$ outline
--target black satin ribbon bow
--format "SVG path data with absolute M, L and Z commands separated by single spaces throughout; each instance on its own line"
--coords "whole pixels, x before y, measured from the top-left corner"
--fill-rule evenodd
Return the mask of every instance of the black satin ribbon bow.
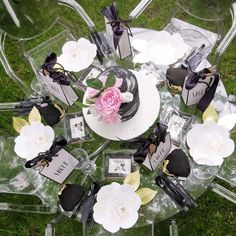
M 131 31 L 127 23 L 130 20 L 123 20 L 118 17 L 118 11 L 116 3 L 113 3 L 113 4 L 107 7 L 105 7 L 101 12 L 108 20 L 111 25 L 113 33 L 114 31 L 113 38 L 115 50 L 117 48 L 119 41 L 124 31 L 123 26 L 125 26 L 128 30 L 129 34 L 132 35 Z
M 144 162 L 149 151 L 149 147 L 152 143 L 156 148 L 160 143 L 161 142 L 165 142 L 166 131 L 168 127 L 167 126 L 163 124 L 158 122 L 155 127 L 154 131 L 150 136 L 148 139 L 136 139 L 130 140 L 139 143 L 143 143 L 141 147 L 135 152 L 133 156 L 136 163 L 142 164 Z
M 166 194 L 175 202 L 178 207 L 184 211 L 188 211 L 190 207 L 197 207 L 197 203 L 194 200 L 190 195 L 183 187 L 179 182 L 177 178 L 173 176 L 168 176 L 162 172 L 156 177 L 155 182 L 156 184 L 163 189 Z
M 59 84 L 69 86 L 71 80 L 75 81 L 77 80 L 74 74 L 64 69 L 63 66 L 58 63 L 57 62 L 57 55 L 54 53 L 52 53 L 48 56 L 47 56 L 45 60 L 43 65 L 40 67 L 43 69 L 43 73 L 46 77 L 47 74 L 49 74 L 49 77 Z M 60 66 L 60 68 L 54 68 L 54 67 L 56 64 Z
M 214 79 L 214 81 L 210 88 L 208 84 L 207 83 L 208 88 L 205 93 L 203 97 L 200 100 L 197 106 L 203 113 L 209 105 L 213 98 L 214 98 L 215 92 L 217 88 L 219 81 L 219 73 L 215 72 L 213 73 Z M 188 90 L 190 90 L 196 86 L 200 79 L 204 80 L 201 82 L 205 84 L 204 79 L 206 79 L 208 73 L 212 73 L 209 71 L 210 70 L 206 68 L 201 71 L 196 73 L 191 71 L 188 73 L 185 84 L 185 88 Z
M 48 150 L 45 152 L 43 152 L 39 153 L 37 157 L 33 158 L 33 159 L 26 162 L 25 167 L 27 168 L 31 168 L 38 164 L 41 161 L 45 161 L 47 164 L 48 166 L 49 162 L 51 162 L 53 157 L 57 155 L 55 154 L 58 152 L 67 145 L 67 142 L 65 138 L 61 136 L 57 138 L 56 138 L 49 150 Z

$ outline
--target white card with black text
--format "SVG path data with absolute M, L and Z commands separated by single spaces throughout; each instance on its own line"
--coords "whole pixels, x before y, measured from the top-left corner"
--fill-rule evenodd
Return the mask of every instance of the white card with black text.
M 167 133 L 165 138 L 165 142 L 160 142 L 160 143 L 157 148 L 155 153 L 153 153 L 149 158 L 149 155 L 148 155 L 143 163 L 145 166 L 149 168 L 149 169 L 154 171 L 162 162 L 166 156 L 167 156 L 171 149 L 171 140 L 170 135 L 171 134 Z
M 49 165 L 44 167 L 40 173 L 41 174 L 46 177 L 60 184 L 62 184 L 65 180 L 76 167 L 79 162 L 78 160 L 65 150 L 63 149 L 61 149 L 58 153 L 57 152 L 50 163 L 49 161 Z

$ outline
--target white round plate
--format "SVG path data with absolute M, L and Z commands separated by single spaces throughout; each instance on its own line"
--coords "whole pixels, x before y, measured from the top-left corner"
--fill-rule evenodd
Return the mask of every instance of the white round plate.
M 91 114 L 87 114 L 88 112 L 88 108 L 83 108 L 83 114 L 86 121 L 88 125 L 94 132 L 103 137 L 107 139 L 114 140 L 126 140 L 134 138 L 139 136 L 148 130 L 150 126 L 154 123 L 158 116 L 160 108 L 160 98 L 159 93 L 155 85 L 141 74 L 135 71 L 131 71 L 133 72 L 137 78 L 139 89 L 139 94 L 140 104 L 139 108 L 137 112 L 130 120 L 123 122 L 115 124 L 107 125 L 101 121 L 99 121 L 97 117 Z M 86 97 L 86 92 L 82 101 L 85 103 Z

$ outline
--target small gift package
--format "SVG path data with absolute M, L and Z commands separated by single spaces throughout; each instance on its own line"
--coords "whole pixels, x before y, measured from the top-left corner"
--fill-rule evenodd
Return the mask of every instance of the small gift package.
M 57 63 L 57 56 L 55 53 L 51 53 L 45 60 L 44 64 L 42 65 L 42 69 L 39 70 L 40 79 L 49 92 L 64 103 L 69 106 L 73 105 L 76 100 L 79 98 L 73 89 L 70 84 L 71 80 L 75 80 L 74 76 L 64 69 L 61 65 Z
M 210 67 L 212 68 L 206 68 L 198 72 L 196 72 L 188 71 L 187 75 L 184 82 L 182 93 L 182 97 L 184 102 L 186 106 L 190 106 L 196 104 L 199 109 L 204 112 L 214 97 L 216 89 L 218 85 L 220 75 L 216 72 L 214 67 Z
M 190 167 L 187 155 L 181 150 L 183 149 L 174 149 L 165 159 L 163 163 L 163 172 L 167 174 L 168 175 L 173 175 L 177 177 L 187 178 L 190 173 Z
M 58 183 L 62 184 L 70 174 L 78 165 L 79 161 L 64 149 L 66 147 L 67 143 L 66 139 L 62 136 L 55 138 L 55 134 L 53 129 L 49 126 L 41 123 L 41 117 L 39 111 L 36 107 L 34 107 L 29 114 L 28 120 L 18 117 L 13 117 L 13 128 L 20 134 L 15 138 L 15 142 L 14 151 L 18 156 L 27 160 L 25 164 L 25 168 L 31 168 L 33 167 L 39 171 L 39 173 L 54 181 Z
M 167 126 L 163 124 L 159 123 L 157 123 L 153 133 L 152 133 L 148 139 L 143 140 L 143 144 L 134 154 L 134 158 L 135 162 L 145 165 L 147 168 L 153 171 L 159 167 L 166 156 L 167 156 L 171 149 L 171 140 L 170 135 L 167 131 Z
M 79 161 L 64 149 L 62 148 L 66 146 L 67 142 L 64 137 L 58 137 L 53 143 L 49 150 L 39 153 L 36 157 L 32 159 L 27 161 L 25 165 L 26 168 L 30 168 L 32 167 L 39 168 L 39 173 L 44 176 L 60 184 L 62 184 L 71 173 L 76 167 L 79 162 Z
M 74 184 L 64 184 L 66 185 L 62 185 L 58 194 L 59 199 L 61 207 L 66 211 L 70 211 L 73 210 L 76 205 L 82 201 L 84 194 L 84 189 L 82 186 Z
M 130 42 L 129 35 L 131 35 L 130 29 L 127 24 L 126 21 L 121 20 L 118 15 L 118 12 L 116 3 L 111 4 L 113 5 L 107 7 L 102 10 L 102 14 L 104 15 L 106 28 L 107 40 L 111 47 L 117 52 L 120 59 L 124 59 L 132 54 L 131 46 Z
M 90 226 L 88 227 L 93 226 L 94 222 L 93 215 L 93 208 L 96 202 L 96 198 L 97 194 L 101 187 L 101 185 L 99 182 L 93 181 L 90 186 L 89 189 L 86 189 L 82 186 L 74 184 L 66 184 L 62 185 L 60 190 L 59 191 L 58 195 L 60 204 L 64 211 L 69 211 L 72 213 L 71 217 L 79 217 L 81 222 Z

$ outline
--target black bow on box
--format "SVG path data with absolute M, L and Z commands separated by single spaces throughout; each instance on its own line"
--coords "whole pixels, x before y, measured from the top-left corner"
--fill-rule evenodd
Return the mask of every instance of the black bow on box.
M 65 70 L 63 66 L 61 64 L 57 63 L 57 57 L 56 53 L 52 53 L 48 56 L 47 56 L 45 60 L 43 65 L 40 67 L 43 69 L 43 73 L 46 77 L 47 74 L 53 81 L 58 83 L 59 84 L 69 86 L 70 84 L 70 80 L 75 81 L 77 80 L 74 74 L 70 72 Z M 59 66 L 59 68 L 55 68 L 55 64 Z
M 129 30 L 129 34 L 133 35 L 132 34 L 128 25 L 127 22 L 131 21 L 129 20 L 121 20 L 118 16 L 118 11 L 116 3 L 114 3 L 111 5 L 106 7 L 102 10 L 102 14 L 107 18 L 109 22 L 107 23 L 111 24 L 112 30 L 114 32 L 113 37 L 114 45 L 115 49 L 117 48 L 119 41 L 124 31 L 124 28 L 126 28 Z
M 43 152 L 39 153 L 37 157 L 36 157 L 31 160 L 27 161 L 25 165 L 26 168 L 31 168 L 38 164 L 40 162 L 44 162 L 44 164 L 49 165 L 49 162 L 51 162 L 53 157 L 57 155 L 55 154 L 58 152 L 67 145 L 67 142 L 65 138 L 61 136 L 61 137 L 56 138 L 49 150 L 48 150 L 45 152 Z
M 145 160 L 147 156 L 148 153 L 152 153 L 151 154 L 155 152 L 157 147 L 160 143 L 161 142 L 165 142 L 166 132 L 168 127 L 167 126 L 163 124 L 158 122 L 155 126 L 154 132 L 152 133 L 148 139 L 143 139 L 139 138 L 130 140 L 132 142 L 138 143 L 142 143 L 142 146 L 135 152 L 133 156 L 136 163 L 142 164 Z

